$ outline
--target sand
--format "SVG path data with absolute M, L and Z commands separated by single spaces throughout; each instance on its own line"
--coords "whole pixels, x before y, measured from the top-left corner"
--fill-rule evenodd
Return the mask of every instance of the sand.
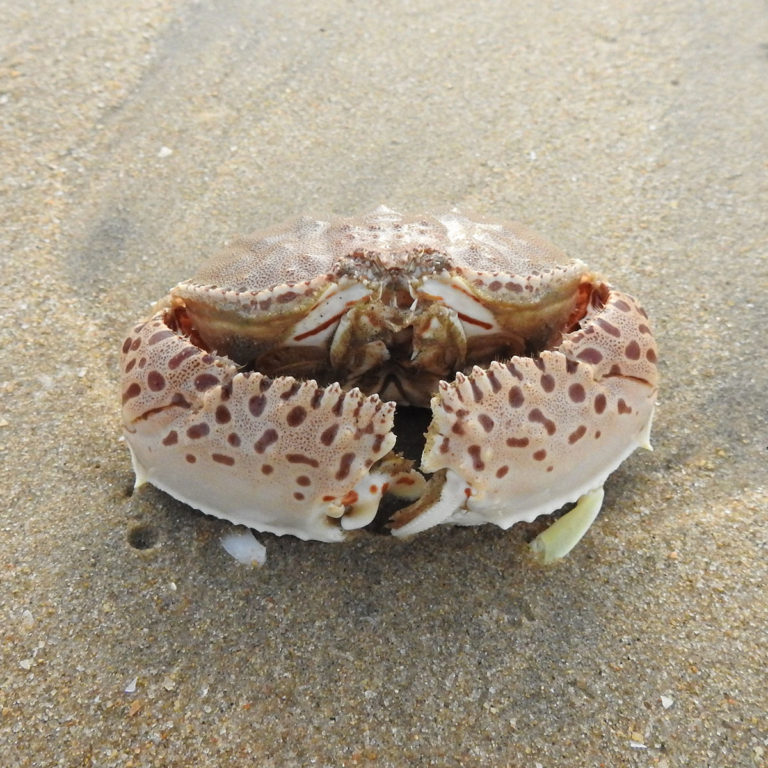
M 517 2 L 317 2 L 177 1 L 40 3 L 1 3 L 0 132 L 2 183 L 0 366 L 1 525 L 0 552 L 0 763 L 4 766 L 765 766 L 768 760 L 767 487 L 768 162 L 768 19 L 763 2 Z M 562 563 L 543 569 L 530 560 L 524 530 L 441 528 L 402 543 L 377 535 L 336 546 L 262 535 L 269 557 L 261 569 L 239 565 L 219 544 L 231 526 L 200 514 L 148 486 L 132 495 L 133 475 L 119 425 L 117 359 L 124 330 L 229 237 L 303 213 L 359 213 L 382 203 L 407 210 L 450 208 L 523 221 L 643 300 L 660 339 L 662 383 L 653 438 L 655 451 L 635 453 L 608 481 L 604 511 L 581 544 Z

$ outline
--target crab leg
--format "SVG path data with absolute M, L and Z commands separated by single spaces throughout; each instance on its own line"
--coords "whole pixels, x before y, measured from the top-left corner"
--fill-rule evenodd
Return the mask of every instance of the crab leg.
M 602 486 L 581 496 L 574 508 L 564 515 L 534 539 L 530 546 L 539 561 L 544 564 L 549 564 L 567 555 L 576 544 L 580 541 L 596 518 L 601 508 L 604 496 L 604 492 Z

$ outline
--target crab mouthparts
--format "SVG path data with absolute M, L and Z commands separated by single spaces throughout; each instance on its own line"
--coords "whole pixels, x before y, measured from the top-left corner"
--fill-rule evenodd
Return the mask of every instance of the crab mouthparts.
M 359 388 L 362 392 L 401 404 L 428 408 L 441 380 L 452 381 L 457 373 L 518 356 L 534 357 L 558 344 L 563 334 L 577 328 L 589 301 L 601 300 L 590 283 L 582 282 L 559 294 L 545 297 L 534 306 L 503 306 L 494 313 L 477 301 L 460 297 L 459 307 L 448 305 L 446 297 L 412 289 L 409 294 L 401 289 L 381 292 L 348 302 L 344 309 L 327 319 L 320 302 L 310 311 L 320 317 L 317 325 L 296 334 L 297 317 L 286 319 L 278 315 L 243 315 L 232 309 L 213 308 L 195 300 L 174 299 L 165 322 L 203 350 L 230 357 L 243 371 L 254 371 L 273 378 L 287 375 L 299 379 L 313 379 L 323 387 L 337 381 L 344 389 Z

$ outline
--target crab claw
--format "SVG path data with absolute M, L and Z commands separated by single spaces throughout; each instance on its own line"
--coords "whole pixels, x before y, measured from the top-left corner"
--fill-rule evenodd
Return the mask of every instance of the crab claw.
M 468 489 L 466 482 L 456 473 L 442 471 L 431 479 L 423 496 L 415 503 L 395 514 L 390 522 L 393 534 L 399 538 L 405 538 L 437 525 L 447 522 L 466 501 Z
M 562 556 L 578 541 L 599 511 L 605 479 L 638 447 L 647 447 L 656 391 L 655 368 L 655 352 L 650 338 L 647 358 L 641 354 L 635 323 L 642 324 L 644 316 L 630 297 L 613 292 L 595 324 L 588 317 L 584 325 L 591 330 L 567 335 L 558 350 L 544 350 L 537 358 L 513 357 L 508 363 L 493 362 L 485 369 L 476 366 L 468 375 L 458 373 L 453 383 L 441 382 L 432 403 L 433 418 L 428 431 L 421 467 L 426 472 L 444 472 L 441 489 L 403 511 L 397 521 L 396 535 L 406 535 L 440 522 L 470 526 L 488 521 L 505 529 L 520 521 L 530 522 L 540 515 L 550 513 L 571 502 L 579 502 L 534 548 L 546 562 Z M 625 359 L 616 352 L 623 336 L 627 352 Z
M 409 472 L 375 471 L 374 466 L 389 453 L 396 440 L 392 430 L 395 403 L 382 402 L 377 395 L 366 396 L 356 389 L 345 391 L 336 383 L 324 388 L 311 381 L 302 382 L 287 376 L 272 379 L 257 373 L 241 373 L 230 360 L 204 352 L 166 327 L 162 312 L 135 329 L 124 346 L 125 387 L 123 395 L 124 429 L 138 483 L 148 482 L 204 512 L 263 531 L 325 541 L 343 541 L 347 529 L 364 526 L 373 518 L 387 483 L 397 483 Z

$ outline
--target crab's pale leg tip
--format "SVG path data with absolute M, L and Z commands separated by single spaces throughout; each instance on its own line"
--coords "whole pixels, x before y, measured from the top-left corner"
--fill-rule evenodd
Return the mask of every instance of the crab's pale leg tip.
M 602 486 L 587 493 L 580 497 L 575 507 L 536 537 L 530 546 L 537 560 L 543 564 L 548 564 L 556 561 L 568 554 L 584 535 L 599 513 L 604 497 L 604 492 Z
M 649 451 L 653 451 L 653 447 L 650 441 L 650 429 L 647 429 L 644 433 L 640 435 L 638 442 L 639 447 Z
M 133 470 L 135 475 L 134 486 L 133 485 L 134 491 L 139 489 L 149 481 L 149 476 L 142 465 L 138 461 L 132 447 L 128 444 L 131 456 Z
M 653 449 L 650 440 L 650 436 L 652 424 L 652 418 L 653 414 L 652 413 L 638 438 L 638 445 L 642 448 L 653 452 Z

